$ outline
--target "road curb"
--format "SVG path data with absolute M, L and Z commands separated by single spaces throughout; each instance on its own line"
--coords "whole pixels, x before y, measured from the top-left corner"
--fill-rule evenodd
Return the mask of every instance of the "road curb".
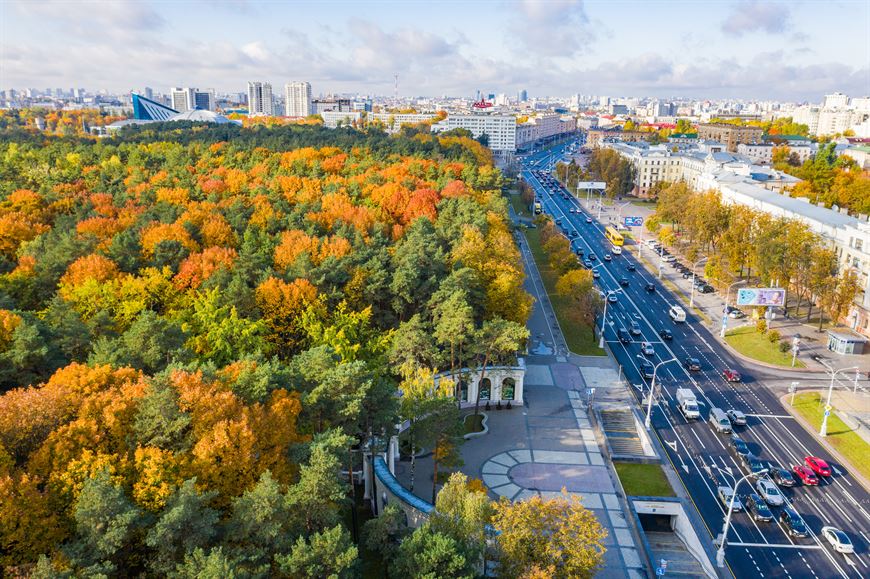
M 791 397 L 791 393 L 779 397 L 780 402 L 786 411 L 816 440 L 839 462 L 845 465 L 849 470 L 849 474 L 868 492 L 870 492 L 870 481 L 845 457 L 832 445 L 824 438 L 820 436 L 812 425 L 799 413 L 793 410 L 791 405 L 787 399 Z M 822 393 L 822 391 L 809 390 L 809 392 L 817 392 Z

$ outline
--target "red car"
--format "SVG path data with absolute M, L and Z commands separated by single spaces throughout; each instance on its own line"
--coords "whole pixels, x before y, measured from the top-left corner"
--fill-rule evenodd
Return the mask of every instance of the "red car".
M 741 377 L 738 371 L 729 369 L 725 369 L 723 372 L 723 378 L 728 382 L 741 382 Z
M 815 473 L 820 476 L 831 477 L 831 468 L 824 460 L 818 457 L 809 456 L 805 458 L 806 465 Z
M 793 471 L 802 482 L 805 485 L 818 485 L 819 481 L 816 475 L 808 466 L 798 465 L 793 468 Z

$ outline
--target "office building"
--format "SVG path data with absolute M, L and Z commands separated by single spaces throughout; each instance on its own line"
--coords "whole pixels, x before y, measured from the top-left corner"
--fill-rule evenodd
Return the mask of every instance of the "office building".
M 761 143 L 764 131 L 761 127 L 749 126 L 740 126 L 724 123 L 716 123 L 714 124 L 700 124 L 698 127 L 698 135 L 699 139 L 717 141 L 726 145 L 728 151 L 733 152 L 737 152 L 737 147 L 740 143 L 751 144 Z
M 248 116 L 273 116 L 272 88 L 270 83 L 264 82 L 248 82 Z
M 497 155 L 513 154 L 516 150 L 517 125 L 515 116 L 510 115 L 464 114 L 450 115 L 445 119 L 433 125 L 432 130 L 436 132 L 447 131 L 458 128 L 468 129 L 476 140 L 483 135 L 487 136 L 490 149 Z
M 179 112 L 184 112 L 197 109 L 206 110 L 215 110 L 215 94 L 214 89 L 209 89 L 201 90 L 191 87 L 173 87 L 170 92 L 170 107 Z
M 353 111 L 353 105 L 350 99 L 314 99 L 311 104 L 312 110 L 311 114 L 321 114 L 327 111 L 331 111 L 348 112 Z
M 285 116 L 290 117 L 306 117 L 312 114 L 312 91 L 310 83 L 303 81 L 297 82 L 290 82 L 284 85 L 285 99 Z
M 215 104 L 215 93 L 214 89 L 203 89 L 205 90 L 194 89 L 194 109 L 213 111 L 216 109 Z

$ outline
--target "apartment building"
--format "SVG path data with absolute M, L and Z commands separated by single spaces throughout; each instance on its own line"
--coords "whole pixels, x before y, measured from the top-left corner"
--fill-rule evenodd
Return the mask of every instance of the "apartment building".
M 769 164 L 772 162 L 773 150 L 777 145 L 770 143 L 748 144 L 742 143 L 737 146 L 737 153 L 744 156 L 757 163 L 764 163 Z M 808 141 L 805 143 L 793 143 L 788 146 L 790 154 L 796 154 L 801 163 L 814 156 L 815 150 Z
M 455 115 L 451 114 L 445 119 L 433 125 L 432 131 L 439 132 L 460 128 L 469 130 L 476 139 L 485 134 L 488 138 L 490 150 L 497 156 L 512 155 L 517 149 L 517 127 L 516 118 L 511 115 L 485 114 L 461 114 Z
M 742 143 L 749 144 L 761 143 L 763 136 L 763 129 L 759 127 L 749 126 L 738 126 L 725 123 L 717 123 L 713 124 L 700 124 L 698 127 L 698 135 L 699 139 L 717 141 L 725 145 L 728 151 L 733 152 L 737 152 L 737 146 Z

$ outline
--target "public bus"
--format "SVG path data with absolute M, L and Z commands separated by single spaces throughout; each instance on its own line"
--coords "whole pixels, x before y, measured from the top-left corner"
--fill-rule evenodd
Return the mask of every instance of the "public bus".
M 542 206 L 541 202 L 536 201 L 534 204 L 534 214 L 541 214 L 542 212 Z
M 615 247 L 621 247 L 624 243 L 624 239 L 623 235 L 616 230 L 616 228 L 612 226 L 608 226 L 605 230 L 605 236 L 611 243 Z

